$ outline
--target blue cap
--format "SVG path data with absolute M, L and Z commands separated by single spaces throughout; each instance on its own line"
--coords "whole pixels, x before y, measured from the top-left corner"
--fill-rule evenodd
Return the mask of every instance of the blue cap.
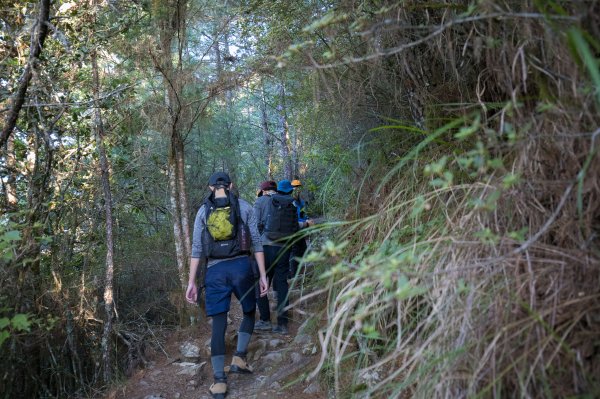
M 285 194 L 289 193 L 293 191 L 293 186 L 292 186 L 290 181 L 288 180 L 282 180 L 278 182 L 277 187 L 277 191 Z

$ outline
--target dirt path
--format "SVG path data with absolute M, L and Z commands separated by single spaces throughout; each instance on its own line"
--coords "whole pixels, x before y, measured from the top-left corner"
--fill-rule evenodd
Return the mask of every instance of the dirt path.
M 294 396 L 294 399 L 325 398 L 326 394 L 316 381 L 310 382 L 303 381 L 303 375 L 311 371 L 317 360 L 318 348 L 312 337 L 304 333 L 303 319 L 293 311 L 290 322 L 290 334 L 285 336 L 269 333 L 254 333 L 248 352 L 248 360 L 255 372 L 250 375 L 228 374 L 228 398 L 273 398 Z M 210 363 L 210 323 L 204 318 L 199 326 L 175 332 L 169 338 L 163 350 L 152 357 L 146 368 L 138 370 L 123 386 L 110 392 L 106 399 L 188 399 L 211 398 L 208 389 L 213 381 Z M 232 354 L 235 349 L 236 333 L 242 318 L 241 308 L 236 300 L 232 300 L 232 308 L 229 314 L 230 321 L 226 335 L 226 364 L 230 363 Z

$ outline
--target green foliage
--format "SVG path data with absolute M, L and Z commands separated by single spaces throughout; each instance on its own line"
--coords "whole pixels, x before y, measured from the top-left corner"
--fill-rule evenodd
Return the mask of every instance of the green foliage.
M 21 234 L 19 230 L 12 230 L 4 231 L 0 230 L 0 256 L 3 261 L 8 262 L 14 258 L 14 252 L 21 238 Z
M 50 331 L 54 328 L 59 318 L 48 315 L 44 318 L 38 318 L 31 314 L 18 313 L 10 317 L 4 317 L 0 318 L 0 348 L 2 347 L 3 343 L 11 337 L 11 335 L 17 335 L 25 333 L 31 333 L 33 328 L 44 329 L 42 330 Z

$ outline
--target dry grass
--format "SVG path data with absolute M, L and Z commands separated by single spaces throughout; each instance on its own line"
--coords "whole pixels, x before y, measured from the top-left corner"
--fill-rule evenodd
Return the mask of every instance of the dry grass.
M 567 43 L 573 28 L 584 32 L 598 16 L 598 6 L 591 2 L 579 2 L 566 11 L 572 19 L 506 17 L 465 25 L 427 43 L 422 53 L 439 53 L 432 66 L 445 60 L 455 69 L 464 53 L 471 52 L 475 68 L 467 68 L 464 81 L 449 82 L 445 87 L 459 90 L 463 98 L 445 91 L 446 101 L 466 103 L 463 108 L 445 114 L 468 115 L 463 126 L 472 123 L 474 106 L 480 121 L 472 136 L 462 143 L 452 137 L 458 129 L 443 131 L 445 145 L 432 141 L 414 157 L 409 148 L 384 187 L 380 187 L 379 208 L 347 229 L 351 252 L 331 244 L 312 257 L 332 265 L 325 275 L 330 293 L 326 311 L 328 323 L 320 334 L 323 351 L 320 368 L 328 368 L 337 396 L 444 398 L 477 397 L 591 397 L 600 395 L 600 170 L 597 90 L 588 76 L 595 74 L 575 59 L 586 50 Z M 481 12 L 530 13 L 556 12 L 555 3 L 538 1 L 538 8 L 524 2 L 513 3 L 481 2 Z M 434 175 L 423 174 L 425 165 L 438 161 L 443 153 L 450 157 L 442 172 L 453 172 L 452 182 L 431 188 Z M 469 169 L 460 163 L 459 157 L 477 159 L 502 159 L 502 166 Z M 414 71 L 426 61 L 418 56 L 405 65 Z M 419 100 L 425 104 L 436 102 L 432 91 L 425 91 Z M 390 165 L 383 165 L 371 176 L 382 176 Z M 347 383 L 349 368 L 356 367 L 352 384 Z M 518 174 L 518 181 L 508 184 L 506 178 Z M 372 191 L 361 200 L 372 201 Z M 494 37 L 495 43 L 480 44 Z M 415 17 L 405 9 L 408 20 Z

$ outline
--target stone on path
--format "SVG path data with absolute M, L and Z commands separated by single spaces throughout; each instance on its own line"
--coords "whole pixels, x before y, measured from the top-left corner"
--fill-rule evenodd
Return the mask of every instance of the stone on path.
M 211 349 L 211 338 L 209 338 L 204 342 L 203 349 L 206 354 L 206 355 L 210 357 Z
M 257 388 L 258 388 L 264 385 L 264 384 L 267 380 L 267 376 L 261 375 L 256 377 L 254 386 Z
M 181 353 L 183 357 L 191 359 L 196 359 L 200 357 L 200 348 L 196 345 L 191 342 L 188 341 L 184 343 L 179 347 Z
M 305 389 L 304 389 L 303 393 L 310 394 L 315 394 L 320 392 L 321 390 L 319 384 L 316 382 L 318 381 L 314 381 Z
M 317 353 L 317 349 L 316 345 L 315 345 L 311 343 L 304 345 L 302 352 L 305 355 L 313 355 Z
M 300 334 L 295 337 L 293 342 L 296 344 L 304 345 L 312 343 L 312 339 L 310 335 L 304 334 Z
M 184 375 L 195 376 L 199 371 L 206 363 L 207 362 L 198 363 L 186 362 L 183 362 L 179 363 L 173 363 L 182 368 L 183 369 L 176 374 L 180 375 Z
M 253 354 L 252 359 L 255 361 L 259 360 L 261 356 L 265 353 L 267 345 L 267 344 L 266 340 L 258 340 L 255 345 L 256 347 Z
M 157 369 L 159 370 L 155 370 L 150 373 L 150 377 L 153 378 L 161 374 L 164 371 Z
M 284 343 L 284 341 L 279 339 L 273 339 L 269 341 L 269 347 L 273 349 L 276 348 Z
M 292 363 L 297 363 L 301 361 L 303 357 L 300 353 L 294 352 L 295 353 L 291 353 L 291 355 L 290 355 Z
M 281 362 L 283 359 L 283 355 L 279 352 L 269 352 L 263 357 L 264 361 L 274 364 Z
M 194 387 L 198 385 L 198 382 L 194 379 L 190 380 L 189 380 L 187 385 L 191 386 L 195 386 Z

